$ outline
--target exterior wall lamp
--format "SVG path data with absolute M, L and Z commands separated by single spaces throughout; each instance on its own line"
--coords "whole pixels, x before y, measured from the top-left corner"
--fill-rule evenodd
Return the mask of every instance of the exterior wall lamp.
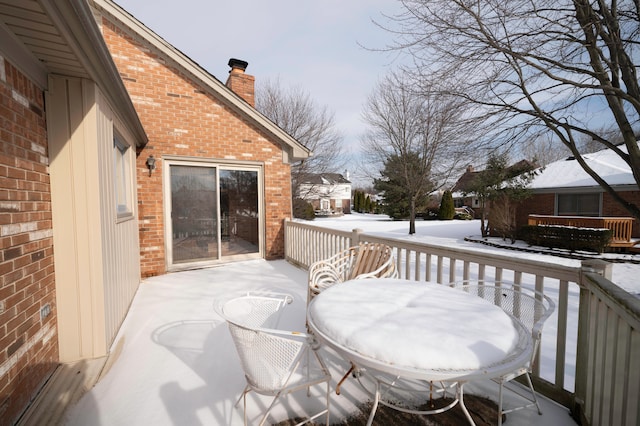
M 149 170 L 149 176 L 151 176 L 152 172 L 155 168 L 156 167 L 155 165 L 156 159 L 152 156 L 154 155 L 150 155 L 147 159 L 146 161 L 146 165 Z

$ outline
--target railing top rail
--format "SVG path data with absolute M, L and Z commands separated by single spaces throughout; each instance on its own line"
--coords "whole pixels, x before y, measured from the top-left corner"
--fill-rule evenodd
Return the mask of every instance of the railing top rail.
M 361 241 L 384 243 L 393 247 L 418 252 L 427 252 L 439 256 L 466 261 L 473 263 L 489 265 L 509 270 L 525 272 L 532 272 L 541 269 L 541 261 L 515 257 L 508 255 L 496 253 L 482 252 L 471 249 L 455 247 L 448 247 L 432 244 L 425 242 L 409 242 L 405 240 L 383 237 L 363 233 L 359 235 Z M 580 265 L 574 266 L 544 262 L 544 272 L 547 277 L 577 283 L 580 281 Z
M 596 292 L 596 289 L 600 289 L 602 294 L 612 301 L 611 306 L 617 309 L 619 314 L 625 317 L 626 321 L 633 325 L 637 330 L 640 326 L 640 298 L 637 297 L 622 289 L 597 273 L 588 272 L 583 275 L 590 281 L 591 286 L 589 287 L 592 292 Z
M 320 225 L 305 223 L 300 222 L 296 221 L 287 220 L 287 223 L 294 225 L 297 227 L 309 230 L 320 230 L 325 231 L 328 229 Z M 342 237 L 351 237 L 353 231 L 346 231 L 331 229 L 331 234 L 336 235 Z

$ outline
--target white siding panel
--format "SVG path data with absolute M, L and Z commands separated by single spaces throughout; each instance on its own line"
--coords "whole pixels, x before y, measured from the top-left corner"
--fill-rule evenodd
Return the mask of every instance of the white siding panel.
M 104 277 L 105 325 L 106 337 L 109 343 L 113 341 L 137 290 L 140 280 L 139 249 L 135 176 L 135 143 L 124 128 L 120 125 L 115 115 L 103 97 L 99 97 L 98 132 L 100 142 L 100 186 L 102 217 Z M 127 153 L 130 157 L 130 180 L 128 189 L 133 196 L 132 208 L 134 213 L 130 218 L 118 220 L 116 203 L 113 146 L 114 129 L 121 138 L 131 146 Z
M 120 123 L 95 84 L 87 80 L 52 76 L 47 97 L 47 120 L 49 124 L 49 138 L 56 281 L 56 292 L 60 355 L 62 362 L 105 356 L 127 312 L 140 281 L 139 250 L 135 195 L 132 202 L 133 214 L 128 218 L 118 220 L 114 193 L 113 130 Z M 128 132 L 123 128 L 118 132 L 132 144 L 131 153 L 135 158 L 135 144 Z M 132 174 L 131 191 L 135 190 L 134 158 L 131 159 Z

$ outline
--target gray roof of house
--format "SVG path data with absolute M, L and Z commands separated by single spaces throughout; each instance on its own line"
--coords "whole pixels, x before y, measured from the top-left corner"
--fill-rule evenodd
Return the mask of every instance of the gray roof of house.
M 320 174 L 310 174 L 304 179 L 302 183 L 307 184 L 347 184 L 352 183 L 342 175 L 337 173 L 322 173 Z

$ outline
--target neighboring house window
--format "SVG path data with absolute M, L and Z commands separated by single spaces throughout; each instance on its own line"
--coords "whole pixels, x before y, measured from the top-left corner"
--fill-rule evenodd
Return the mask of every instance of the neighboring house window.
M 119 136 L 114 135 L 114 176 L 115 194 L 117 213 L 118 217 L 128 216 L 132 214 L 131 173 L 131 147 L 123 141 Z
M 557 194 L 557 214 L 564 216 L 600 216 L 601 193 L 584 193 L 582 194 Z

